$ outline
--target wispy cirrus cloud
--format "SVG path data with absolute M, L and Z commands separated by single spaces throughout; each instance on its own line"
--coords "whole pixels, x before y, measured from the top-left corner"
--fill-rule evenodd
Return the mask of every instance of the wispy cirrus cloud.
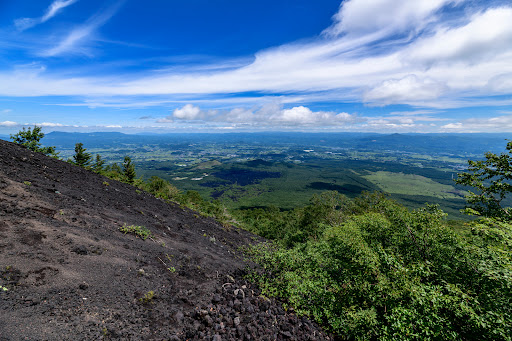
M 90 39 L 97 29 L 103 25 L 113 16 L 114 16 L 124 2 L 124 0 L 121 0 L 116 2 L 106 9 L 103 9 L 88 19 L 86 23 L 75 28 L 63 39 L 58 42 L 56 46 L 41 52 L 40 55 L 44 57 L 51 57 L 64 54 L 89 54 L 88 49 L 82 46 L 86 41 Z
M 443 120 L 434 113 L 402 115 L 392 113 L 373 118 L 343 112 L 311 110 L 308 106 L 313 102 L 341 101 L 364 104 L 378 110 L 385 106 L 397 104 L 429 109 L 458 108 L 473 106 L 501 106 L 511 104 L 508 95 L 512 94 L 512 6 L 506 2 L 457 0 L 348 0 L 342 2 L 332 24 L 314 39 L 287 44 L 257 52 L 253 58 L 236 59 L 236 64 L 225 60 L 191 65 L 174 61 L 165 66 L 139 72 L 111 75 L 80 72 L 78 68 L 60 73 L 47 70 L 0 71 L 0 96 L 76 96 L 84 101 L 68 105 L 111 108 L 126 108 L 181 105 L 169 115 L 158 119 L 158 124 L 172 124 L 176 123 L 275 126 L 395 127 L 399 129 L 414 129 Z M 118 2 L 106 11 L 100 12 L 39 54 L 46 57 L 89 52 L 88 43 L 96 38 L 95 32 L 114 15 L 122 2 Z M 286 98 L 288 107 L 284 108 L 281 104 L 257 105 L 273 96 Z M 200 109 L 198 105 L 210 108 L 220 103 L 219 97 L 228 106 L 217 110 Z M 445 129 L 455 129 L 460 122 L 443 122 Z
M 466 16 L 464 22 L 453 26 L 439 20 L 435 12 L 442 6 L 451 6 L 462 1 L 439 0 L 423 9 L 419 6 L 418 25 L 429 25 L 428 34 L 421 35 L 405 43 L 401 39 L 394 45 L 395 40 L 389 39 L 385 42 L 373 42 L 375 30 L 370 32 L 360 31 L 348 22 L 342 28 L 348 32 L 358 31 L 358 36 L 348 35 L 320 39 L 314 42 L 290 44 L 262 51 L 256 54 L 254 60 L 227 70 L 219 68 L 205 66 L 206 72 L 195 69 L 189 73 L 185 67 L 178 70 L 160 70 L 141 77 L 127 74 L 122 77 L 65 77 L 54 74 L 50 77 L 44 73 L 33 75 L 30 83 L 18 86 L 11 81 L 9 89 L 0 87 L 0 92 L 41 95 L 94 94 L 109 96 L 208 94 L 223 94 L 259 91 L 267 95 L 298 92 L 303 96 L 316 96 L 320 91 L 326 99 L 361 101 L 371 105 L 405 104 L 436 107 L 449 100 L 452 104 L 467 96 L 485 96 L 500 93 L 512 93 L 512 87 L 506 76 L 512 74 L 510 59 L 512 53 L 512 8 L 507 6 L 476 10 Z M 93 17 L 84 25 L 75 29 L 54 47 L 41 53 L 46 56 L 80 52 L 84 42 L 117 11 L 117 5 L 109 10 Z M 366 11 L 358 16 L 365 22 L 373 22 L 379 14 L 375 4 L 374 11 Z M 345 17 L 352 12 L 344 7 L 358 1 L 343 2 L 340 11 Z M 412 25 L 404 15 L 404 23 L 396 27 Z M 444 36 L 457 43 L 449 44 L 443 42 Z M 15 79 L 14 83 L 24 83 L 25 79 Z M 387 48 L 383 49 L 375 48 L 384 43 Z M 8 74 L 2 73 L 0 78 L 6 78 Z M 493 53 L 485 52 L 488 46 Z M 490 34 L 479 33 L 484 29 Z
M 78 1 L 79 0 L 54 0 L 50 5 L 42 16 L 38 18 L 25 18 L 15 19 L 14 23 L 16 27 L 19 31 L 23 31 L 37 25 L 45 22 L 57 15 L 60 11 Z

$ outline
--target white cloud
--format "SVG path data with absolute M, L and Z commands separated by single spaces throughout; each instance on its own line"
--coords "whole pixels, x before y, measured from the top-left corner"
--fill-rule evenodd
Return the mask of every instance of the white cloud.
M 15 27 L 19 30 L 22 31 L 32 27 L 38 24 L 40 21 L 36 19 L 30 18 L 19 18 L 21 19 L 16 19 L 14 22 Z
M 48 57 L 69 53 L 90 54 L 86 48 L 79 48 L 81 44 L 90 39 L 94 32 L 108 21 L 119 9 L 123 1 L 118 1 L 113 5 L 106 9 L 101 11 L 92 17 L 84 24 L 74 29 L 63 39 L 55 46 L 40 53 L 41 56 Z
M 64 127 L 65 125 L 60 123 L 46 122 L 42 122 L 40 123 L 35 123 L 34 125 L 40 126 L 43 127 Z
M 471 118 L 452 123 L 447 124 L 440 127 L 442 131 L 453 132 L 507 132 L 512 131 L 512 115 L 508 115 L 504 116 L 499 116 L 487 118 Z
M 3 114 L 7 114 L 13 111 L 11 110 L 13 109 L 5 109 L 0 112 Z
M 374 88 L 366 92 L 364 96 L 364 101 L 384 105 L 394 103 L 400 103 L 425 100 L 430 100 L 438 98 L 446 90 L 447 86 L 431 79 L 420 79 L 415 75 L 408 75 L 400 79 L 393 79 L 384 81 Z
M 18 122 L 8 121 L 2 121 L 4 122 L 0 122 L 0 126 L 9 127 L 15 126 L 20 124 L 16 123 Z
M 58 12 L 64 8 L 69 6 L 76 2 L 78 0 L 55 0 L 49 7 L 47 11 L 41 18 L 41 22 L 45 22 L 55 16 Z
M 512 92 L 512 73 L 503 73 L 505 74 L 500 74 L 490 79 L 489 78 L 488 85 L 489 89 L 496 92 L 503 93 L 508 93 Z
M 155 122 L 158 123 L 173 123 L 174 121 L 171 116 L 166 116 L 168 117 L 161 118 L 156 120 Z
M 293 108 L 281 111 L 278 115 L 272 117 L 273 120 L 280 121 L 288 123 L 301 124 L 313 123 L 317 118 L 318 114 L 315 115 L 310 109 L 303 106 L 294 107 Z
M 428 23 L 436 19 L 434 15 L 436 11 L 447 5 L 459 3 L 465 0 L 356 0 L 342 1 L 339 12 L 334 17 L 335 23 L 325 31 L 326 34 L 336 36 L 342 34 L 361 35 L 378 33 L 377 36 L 381 36 L 412 30 L 420 30 Z
M 210 121 L 219 124 L 232 124 L 259 127 L 265 127 L 272 126 L 276 127 L 303 126 L 319 127 L 324 126 L 338 126 L 349 125 L 363 122 L 365 119 L 346 113 L 323 112 L 323 111 L 314 112 L 309 108 L 302 106 L 295 107 L 288 109 L 282 109 L 280 102 L 273 102 L 256 109 L 236 108 L 229 110 L 213 110 L 205 111 L 196 106 L 189 104 L 185 105 L 183 108 L 174 110 L 172 115 L 156 120 L 157 123 L 175 123 L 179 120 L 183 120 L 193 122 L 197 124 L 205 124 Z
M 462 123 L 458 122 L 456 123 L 451 123 L 441 126 L 441 129 L 450 130 L 460 130 L 465 129 Z
M 15 19 L 14 23 L 17 29 L 21 31 L 28 29 L 36 25 L 46 22 L 52 18 L 56 15 L 63 9 L 71 5 L 78 0 L 56 0 L 51 3 L 44 15 L 38 18 L 25 18 Z
M 175 118 L 179 119 L 188 120 L 194 120 L 204 117 L 203 113 L 199 107 L 194 106 L 190 104 L 186 104 L 185 106 L 180 109 L 175 109 L 172 116 Z
M 176 113 L 160 119 L 158 123 L 169 123 L 181 120 L 259 124 L 274 122 L 291 125 L 315 125 L 319 122 L 351 122 L 355 115 L 313 111 L 307 107 L 311 102 L 344 101 L 356 102 L 363 101 L 370 105 L 407 104 L 424 108 L 451 108 L 481 105 L 506 105 L 506 100 L 490 100 L 484 96 L 512 94 L 512 9 L 510 5 L 498 7 L 491 2 L 472 2 L 463 8 L 464 0 L 350 0 L 342 2 L 334 23 L 322 37 L 312 42 L 288 44 L 256 53 L 254 60 L 227 68 L 224 60 L 217 64 L 163 69 L 141 74 L 127 74 L 117 78 L 105 76 L 81 76 L 78 70 L 65 70 L 61 74 L 48 70 L 0 71 L 0 95 L 9 96 L 75 95 L 88 97 L 83 106 L 130 107 L 160 105 L 166 106 L 189 103 L 190 107 L 177 109 Z M 94 32 L 114 14 L 115 10 L 92 18 L 84 25 L 73 30 L 44 55 L 53 56 L 66 53 L 87 52 L 82 46 L 94 36 Z M 233 93 L 261 92 L 266 96 L 288 94 L 288 109 L 252 107 L 258 99 L 254 95 L 232 97 Z M 215 103 L 206 96 L 214 94 L 232 101 L 233 107 L 223 102 L 223 110 L 218 112 L 199 110 L 192 103 Z M 442 10 L 453 5 L 452 21 L 443 21 Z M 103 102 L 90 102 L 91 97 L 101 97 Z M 109 102 L 107 98 L 114 98 L 119 101 Z
M 470 17 L 468 23 L 464 26 L 452 28 L 440 26 L 434 35 L 417 41 L 404 51 L 405 57 L 413 63 L 421 63 L 430 66 L 439 63 L 464 62 L 473 63 L 495 59 L 499 55 L 511 51 L 512 43 L 512 8 L 508 7 L 501 7 L 497 8 L 491 8 L 484 12 L 480 12 L 475 14 Z

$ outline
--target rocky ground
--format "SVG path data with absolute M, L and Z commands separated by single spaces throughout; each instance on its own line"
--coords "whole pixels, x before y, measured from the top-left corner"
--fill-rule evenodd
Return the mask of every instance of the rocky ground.
M 291 310 L 285 311 L 279 303 L 260 295 L 259 290 L 242 278 L 243 270 L 247 265 L 239 248 L 255 241 L 256 237 L 243 230 L 225 227 L 190 210 L 166 203 L 130 186 L 0 140 L 0 340 L 209 340 L 329 340 L 328 336 L 307 319 L 298 317 Z M 144 226 L 151 231 L 152 237 L 145 240 L 133 234 L 120 232 L 120 226 Z

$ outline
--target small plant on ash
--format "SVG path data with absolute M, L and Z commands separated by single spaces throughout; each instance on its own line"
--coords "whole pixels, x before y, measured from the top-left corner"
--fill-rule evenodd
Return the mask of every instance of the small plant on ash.
M 153 299 L 155 296 L 155 295 L 154 291 L 150 290 L 152 291 L 148 291 L 143 297 L 139 298 L 139 301 L 144 304 L 147 304 L 152 303 Z
M 118 229 L 126 234 L 127 233 L 132 233 L 138 236 L 144 240 L 151 237 L 151 233 L 150 230 L 145 227 L 141 226 L 131 225 L 124 224 L 123 226 Z
M 31 186 L 32 183 L 29 181 L 24 181 L 23 183 L 28 186 Z

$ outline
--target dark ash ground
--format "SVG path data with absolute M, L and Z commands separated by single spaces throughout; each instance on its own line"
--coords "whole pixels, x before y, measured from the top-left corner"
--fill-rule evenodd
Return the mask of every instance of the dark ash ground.
M 258 289 L 241 278 L 246 264 L 238 248 L 253 242 L 256 238 L 248 232 L 233 228 L 226 229 L 215 221 L 198 216 L 195 212 L 165 203 L 130 186 L 0 140 L 0 285 L 9 291 L 0 290 L 0 341 L 13 340 L 283 340 L 329 340 L 328 336 L 308 320 L 283 309 L 279 303 L 259 295 Z M 144 226 L 151 230 L 154 238 L 145 240 L 118 231 L 123 224 Z

